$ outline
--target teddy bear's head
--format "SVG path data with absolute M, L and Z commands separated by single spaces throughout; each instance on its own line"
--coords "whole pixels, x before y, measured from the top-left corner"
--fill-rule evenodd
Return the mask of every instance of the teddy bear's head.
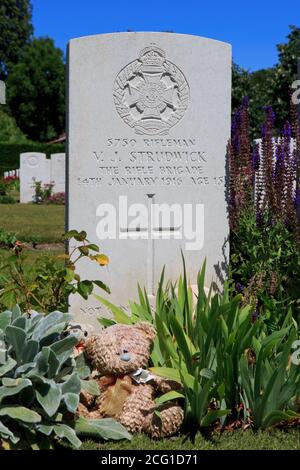
M 133 372 L 140 368 L 147 366 L 150 353 L 150 347 L 156 335 L 154 327 L 150 323 L 144 322 L 133 325 L 117 324 L 104 329 L 98 334 L 93 336 L 87 340 L 85 350 L 85 355 L 95 369 L 102 375 L 125 375 Z

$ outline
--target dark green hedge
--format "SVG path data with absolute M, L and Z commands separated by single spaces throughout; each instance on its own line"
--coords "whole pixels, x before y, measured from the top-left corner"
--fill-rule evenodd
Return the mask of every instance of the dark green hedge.
M 57 153 L 61 153 L 65 152 L 65 144 L 56 144 L 30 143 L 15 144 L 13 143 L 0 143 L 0 177 L 3 176 L 4 171 L 12 170 L 19 168 L 20 160 L 20 153 L 29 152 L 41 152 L 46 154 L 49 159 L 50 154 Z

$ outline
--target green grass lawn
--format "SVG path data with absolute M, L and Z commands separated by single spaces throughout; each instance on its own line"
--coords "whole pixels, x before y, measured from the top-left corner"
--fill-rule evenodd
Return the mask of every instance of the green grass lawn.
M 130 441 L 123 441 L 115 442 L 111 441 L 104 443 L 88 440 L 84 441 L 80 450 L 176 450 L 271 450 L 300 450 L 300 429 L 289 429 L 288 431 L 274 430 L 268 431 L 260 431 L 256 433 L 250 430 L 245 431 L 239 430 L 232 432 L 224 432 L 223 434 L 214 436 L 209 439 L 205 438 L 199 434 L 197 435 L 194 443 L 189 439 L 181 437 L 154 441 L 143 435 L 137 435 Z
M 35 241 L 37 243 L 52 243 L 61 242 L 61 237 L 64 232 L 64 219 L 65 207 L 58 205 L 45 205 L 23 204 L 2 204 L 0 207 L 0 229 L 3 229 L 9 232 L 15 233 L 18 239 L 25 242 Z

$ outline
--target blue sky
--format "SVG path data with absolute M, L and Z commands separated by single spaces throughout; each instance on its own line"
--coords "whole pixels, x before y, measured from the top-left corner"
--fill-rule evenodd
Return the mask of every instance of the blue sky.
M 33 20 L 36 36 L 51 36 L 55 41 L 56 45 L 65 50 L 68 39 L 93 34 L 131 30 L 136 31 L 172 31 L 180 33 L 194 34 L 231 43 L 233 47 L 233 55 L 235 62 L 247 69 L 254 70 L 274 65 L 277 61 L 277 55 L 276 44 L 284 42 L 289 30 L 288 26 L 293 23 L 300 28 L 300 0 L 252 0 L 248 1 L 224 0 L 112 0 L 32 0 L 33 8 Z

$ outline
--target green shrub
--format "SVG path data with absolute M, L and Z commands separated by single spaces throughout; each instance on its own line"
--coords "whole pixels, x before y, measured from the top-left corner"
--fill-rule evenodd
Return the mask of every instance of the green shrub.
M 268 344 L 265 357 L 274 372 L 273 380 L 281 380 L 283 390 L 280 400 L 271 402 L 274 408 L 267 411 L 273 413 L 272 423 L 295 416 L 288 411 L 292 402 L 296 408 L 297 393 L 299 393 L 299 370 L 292 364 L 292 377 L 297 377 L 297 385 L 293 389 L 289 388 L 291 378 L 288 373 L 282 377 L 282 369 L 278 368 L 278 355 L 282 354 L 282 343 L 286 342 L 286 349 L 290 349 L 290 341 L 296 334 L 296 325 L 289 311 L 282 329 L 267 337 L 266 326 L 261 318 L 257 318 L 251 305 L 243 305 L 241 294 L 230 298 L 227 284 L 223 294 L 213 294 L 211 287 L 207 295 L 204 288 L 205 264 L 198 276 L 197 284 L 198 290 L 196 298 L 188 284 L 185 268 L 183 276 L 176 286 L 170 283 L 164 284 L 164 271 L 161 277 L 156 295 L 156 304 L 153 312 L 147 294 L 139 288 L 139 302 L 130 302 L 131 315 L 99 296 L 94 296 L 113 312 L 114 320 L 100 319 L 102 325 L 107 326 L 115 322 L 122 323 L 133 323 L 144 320 L 154 323 L 157 333 L 151 357 L 152 366 L 151 371 L 179 382 L 183 385 L 185 404 L 185 418 L 189 429 L 207 427 L 219 418 L 222 424 L 243 418 L 258 427 L 264 426 L 266 422 L 254 418 L 256 410 L 251 408 L 250 416 L 244 413 L 245 407 L 240 405 L 245 402 L 245 368 L 243 360 L 257 372 L 256 359 L 264 345 Z M 271 394 L 267 384 L 264 392 L 261 388 L 258 393 Z M 178 398 L 178 394 L 166 398 Z
M 53 188 L 54 187 L 54 183 L 41 184 L 43 182 L 34 180 L 33 183 L 34 191 L 33 202 L 37 204 L 41 204 L 47 202 L 50 197 L 51 197 Z
M 295 331 L 289 332 L 289 327 L 274 333 L 263 340 L 261 344 L 256 343 L 256 353 L 257 359 L 255 363 L 249 363 L 245 357 L 241 357 L 240 362 L 241 382 L 243 393 L 243 409 L 245 413 L 252 421 L 255 428 L 266 428 L 278 422 L 295 418 L 299 418 L 297 411 L 299 407 L 296 402 L 300 395 L 300 378 L 299 367 L 290 360 L 290 355 L 293 342 L 295 338 Z M 286 342 L 281 346 L 282 340 L 287 338 Z M 250 414 L 248 410 L 252 410 Z
M 51 448 L 56 441 L 65 440 L 77 448 L 82 444 L 76 434 L 88 435 L 103 438 L 130 438 L 128 432 L 120 425 L 112 420 L 93 420 L 89 421 L 81 418 L 77 420 L 74 415 L 79 402 L 79 395 L 81 388 L 86 386 L 84 380 L 90 372 L 82 361 L 82 356 L 78 356 L 76 361 L 73 356 L 74 346 L 78 343 L 78 339 L 72 334 L 66 336 L 62 334 L 66 329 L 71 318 L 69 314 L 58 312 L 52 312 L 46 317 L 40 314 L 22 315 L 18 306 L 11 311 L 0 312 L 0 444 L 9 441 L 14 445 L 25 448 Z
M 49 256 L 40 256 L 33 265 L 26 263 L 28 252 L 20 242 L 16 243 L 9 256 L 0 263 L 0 304 L 7 308 L 12 308 L 16 303 L 24 310 L 28 312 L 33 309 L 48 313 L 56 309 L 68 311 L 68 295 L 77 293 L 86 300 L 96 286 L 110 293 L 109 288 L 101 280 L 82 280 L 76 272 L 76 264 L 80 259 L 85 258 L 102 266 L 108 264 L 108 259 L 104 254 L 100 254 L 98 245 L 90 244 L 86 237 L 86 232 L 73 230 L 64 235 L 64 241 L 74 238 L 76 246 L 69 255 Z
M 28 142 L 25 136 L 16 124 L 15 119 L 7 113 L 0 108 L 0 142 L 13 143 Z
M 6 231 L 6 230 L 0 228 L 0 247 L 9 247 L 9 248 L 13 247 L 17 240 L 16 235 Z
M 16 203 L 16 202 L 15 198 L 9 195 L 2 195 L 4 196 L 0 196 L 0 204 L 12 204 Z
M 242 290 L 244 301 L 252 304 L 259 314 L 263 315 L 265 321 L 274 326 L 283 324 L 289 306 L 291 308 L 294 316 L 299 324 L 300 320 L 300 290 L 299 286 L 300 270 L 300 249 L 294 233 L 288 228 L 280 223 L 266 224 L 264 229 L 257 226 L 255 218 L 253 214 L 246 213 L 240 216 L 237 227 L 231 231 L 230 277 L 233 284 L 238 286 L 238 290 Z

